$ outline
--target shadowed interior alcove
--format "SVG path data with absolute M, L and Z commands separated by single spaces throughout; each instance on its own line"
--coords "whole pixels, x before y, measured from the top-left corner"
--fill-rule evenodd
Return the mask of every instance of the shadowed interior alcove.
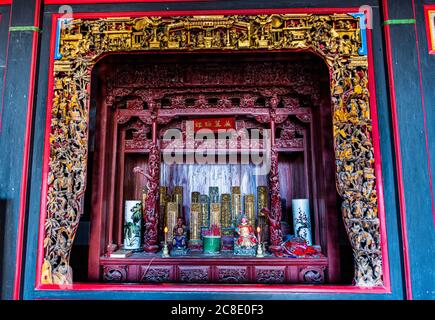
M 279 161 L 278 167 L 282 208 L 283 234 L 293 233 L 291 198 L 310 198 L 313 239 L 327 257 L 324 283 L 350 283 L 353 271 L 351 250 L 344 230 L 340 212 L 341 202 L 336 190 L 330 85 L 329 71 L 323 60 L 312 53 L 263 52 L 251 53 L 231 53 L 118 54 L 106 56 L 95 65 L 92 75 L 87 185 L 84 210 L 76 241 L 72 251 L 71 263 L 75 272 L 73 281 L 118 280 L 105 278 L 105 268 L 122 264 L 119 260 L 112 262 L 104 256 L 110 241 L 122 246 L 123 202 L 130 199 L 140 199 L 141 189 L 147 183 L 146 178 L 132 173 L 135 166 L 147 171 L 148 153 L 146 142 L 151 138 L 151 129 L 138 117 L 133 116 L 120 125 L 116 114 L 117 110 L 147 110 L 152 102 L 169 116 L 167 122 L 158 126 L 159 138 L 167 128 L 182 128 L 183 120 L 235 116 L 236 123 L 245 128 L 257 127 L 269 129 L 268 124 L 257 120 L 255 112 L 269 107 L 269 98 L 278 92 L 279 100 L 278 109 L 292 109 L 297 111 L 276 127 Z M 267 177 L 253 177 L 251 171 L 239 164 L 225 165 L 202 165 L 203 169 L 195 165 L 167 165 L 161 162 L 160 184 L 170 188 L 184 184 L 183 205 L 188 220 L 191 191 L 201 191 L 201 184 L 218 185 L 222 191 L 229 192 L 229 187 L 224 182 L 229 177 L 242 188 L 242 193 L 254 193 L 256 186 L 267 183 Z M 144 281 L 143 266 L 149 263 L 146 257 L 141 263 L 139 258 L 130 267 L 138 276 L 125 275 L 124 281 Z M 224 176 L 213 182 L 213 174 L 206 180 L 192 178 L 194 167 L 200 175 L 210 171 Z M 289 276 L 283 282 L 296 283 L 305 282 Z M 223 282 L 210 276 L 208 282 Z M 101 155 L 101 143 L 108 146 Z M 88 252 L 90 242 L 97 247 Z M 125 142 L 124 148 L 113 140 Z M 234 110 L 248 111 L 234 115 Z M 175 268 L 177 262 L 167 263 Z M 219 268 L 218 261 L 211 268 Z M 168 282 L 183 280 L 170 278 Z M 97 209 L 99 219 L 95 219 Z M 89 262 L 89 270 L 84 262 Z

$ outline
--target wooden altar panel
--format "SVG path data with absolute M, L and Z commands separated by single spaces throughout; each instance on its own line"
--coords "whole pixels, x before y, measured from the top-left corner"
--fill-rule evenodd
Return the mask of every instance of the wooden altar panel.
M 124 259 L 118 259 L 101 257 L 102 270 L 104 282 L 121 282 L 125 281 L 147 283 L 223 283 L 227 284 L 244 283 L 260 283 L 279 284 L 290 283 L 319 284 L 327 281 L 327 267 L 328 261 L 326 257 L 314 258 L 287 258 L 265 257 L 267 258 L 218 256 L 212 257 L 206 257 L 202 255 L 198 257 L 178 257 L 162 258 L 158 256 L 148 256 L 142 253 L 138 253 Z

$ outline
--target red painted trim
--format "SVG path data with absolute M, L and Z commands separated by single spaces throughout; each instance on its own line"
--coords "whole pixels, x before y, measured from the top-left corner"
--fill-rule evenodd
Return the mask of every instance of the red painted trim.
M 12 0 L 0 0 L 0 5 L 11 5 L 12 4 Z
M 63 5 L 68 4 L 66 5 L 83 4 L 97 4 L 120 3 L 148 3 L 157 2 L 162 3 L 185 2 L 208 2 L 212 0 L 66 0 L 68 1 L 62 0 L 44 0 L 44 4 L 49 5 Z
M 16 250 L 16 260 L 14 282 L 13 299 L 16 300 L 20 299 L 21 279 L 23 246 L 24 238 L 25 214 L 27 202 L 27 190 L 30 149 L 31 126 L 32 122 L 34 100 L 35 86 L 35 76 L 37 64 L 38 45 L 39 33 L 33 31 L 32 42 L 31 59 L 27 107 L 26 126 L 24 140 L 23 162 L 22 169 L 22 176 L 20 190 L 20 201 L 18 221 L 17 241 Z M 39 12 L 41 5 L 41 0 L 36 0 L 35 5 L 34 26 L 39 26 Z
M 435 24 L 433 28 L 432 28 L 430 23 L 429 16 L 431 11 L 435 13 L 435 5 L 424 5 L 425 24 L 426 26 L 426 34 L 428 46 L 428 50 L 429 54 L 435 54 Z
M 422 108 L 423 116 L 423 125 L 424 129 L 427 158 L 429 181 L 432 209 L 432 213 L 434 221 L 435 226 L 435 200 L 433 188 L 433 179 L 431 165 L 431 156 L 430 152 L 428 131 L 427 124 L 427 115 L 425 101 L 425 95 L 423 83 L 423 78 L 421 60 L 421 56 L 419 46 L 419 38 L 418 33 L 417 24 L 414 24 L 414 28 L 416 39 L 416 46 L 418 66 L 419 80 L 420 92 Z M 413 0 L 412 4 L 414 19 L 416 19 L 416 15 L 415 0 Z
M 406 294 L 407 299 L 412 300 L 412 284 L 410 276 L 410 268 L 407 231 L 406 210 L 406 205 L 402 173 L 403 171 L 402 167 L 401 146 L 397 112 L 396 95 L 394 81 L 394 72 L 392 56 L 392 52 L 390 32 L 390 25 L 385 25 L 384 30 L 387 64 L 388 70 L 389 88 L 391 109 L 394 149 L 396 157 L 396 170 L 398 194 L 402 240 L 402 250 L 404 262 L 404 271 Z M 382 1 L 383 15 L 383 20 L 385 21 L 389 19 L 388 10 L 388 0 Z
M 376 287 L 372 288 L 351 286 L 350 285 L 334 286 L 327 285 L 323 286 L 309 285 L 274 285 L 260 284 L 246 285 L 242 284 L 232 285 L 205 284 L 197 285 L 167 283 L 157 284 L 115 284 L 93 283 L 77 283 L 70 285 L 40 285 L 36 290 L 54 291 L 58 290 L 73 291 L 121 291 L 144 292 L 229 292 L 236 293 L 234 292 L 247 293 L 245 292 L 268 293 L 340 293 L 363 294 L 388 294 L 392 292 L 386 287 Z
M 38 242 L 38 253 L 36 273 L 36 290 L 43 290 L 101 291 L 158 291 L 175 292 L 179 291 L 202 292 L 207 291 L 230 292 L 281 292 L 310 293 L 391 293 L 391 289 L 388 259 L 388 250 L 386 234 L 385 217 L 381 168 L 381 163 L 375 94 L 372 94 L 370 103 L 371 115 L 373 122 L 373 137 L 375 152 L 375 171 L 378 181 L 377 186 L 381 232 L 381 243 L 383 255 L 383 270 L 385 285 L 381 287 L 367 288 L 348 285 L 336 286 L 329 285 L 321 286 L 287 285 L 262 285 L 258 284 L 252 285 L 214 285 L 158 284 L 154 285 L 140 284 L 113 284 L 91 283 L 75 283 L 69 286 L 47 285 L 42 285 L 40 279 L 44 255 L 43 243 L 44 239 L 47 195 L 48 164 L 50 149 L 49 139 L 50 135 L 51 113 L 53 93 L 54 72 L 53 74 L 56 21 L 60 14 L 52 14 L 52 21 L 49 75 L 46 115 L 46 129 L 43 164 L 40 220 Z M 302 13 L 325 14 L 357 12 L 359 8 L 316 8 L 310 9 L 300 8 L 295 9 L 258 9 L 236 10 L 205 10 L 183 11 L 120 12 L 98 13 L 78 13 L 74 15 L 75 18 L 90 19 L 94 18 L 117 17 L 157 16 L 170 16 L 218 14 L 224 15 L 245 14 Z M 374 81 L 371 33 L 367 40 L 370 51 L 368 55 L 369 63 L 369 90 L 374 90 Z
M 200 15 L 244 15 L 267 14 L 282 14 L 291 13 L 296 14 L 300 13 L 323 14 L 358 12 L 359 8 L 355 8 L 348 7 L 350 8 L 293 8 L 271 9 L 239 9 L 217 10 L 183 10 L 161 11 L 151 11 L 129 12 L 81 12 L 73 14 L 73 18 L 92 19 L 116 17 L 129 17 L 152 16 L 177 16 Z M 61 14 L 52 14 L 53 17 L 59 17 L 62 15 Z

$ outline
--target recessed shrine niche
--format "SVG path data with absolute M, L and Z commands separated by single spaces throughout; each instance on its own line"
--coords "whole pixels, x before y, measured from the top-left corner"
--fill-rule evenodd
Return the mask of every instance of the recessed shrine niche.
M 74 279 L 111 282 L 276 283 L 333 283 L 345 280 L 350 263 L 334 258 L 340 255 L 350 260 L 344 245 L 338 254 L 337 246 L 347 238 L 352 249 L 354 272 L 352 283 L 358 286 L 371 287 L 384 285 L 382 261 L 389 258 L 383 252 L 385 237 L 381 196 L 377 182 L 381 163 L 375 163 L 376 127 L 371 89 L 367 37 L 361 14 L 271 14 L 267 15 L 90 18 L 69 20 L 59 25 L 58 39 L 53 70 L 53 87 L 49 89 L 50 116 L 44 162 L 47 174 L 42 181 L 47 197 L 42 199 L 41 254 L 37 266 L 41 284 L 72 284 L 72 264 L 76 270 Z M 333 162 L 328 155 L 327 118 L 314 92 L 309 100 L 299 96 L 292 102 L 288 94 L 272 89 L 283 85 L 272 80 L 264 85 L 273 88 L 266 92 L 263 85 L 256 85 L 259 89 L 242 99 L 226 97 L 225 83 L 238 79 L 239 72 L 229 74 L 227 66 L 216 71 L 224 74 L 222 80 L 209 88 L 211 69 L 193 89 L 201 86 L 216 93 L 211 97 L 195 94 L 185 99 L 175 96 L 180 88 L 175 81 L 169 85 L 172 96 L 155 96 L 156 88 L 137 94 L 133 91 L 137 86 L 115 88 L 103 75 L 115 72 L 109 68 L 105 71 L 102 59 L 119 52 L 126 58 L 133 53 L 143 53 L 149 59 L 155 54 L 186 58 L 200 53 L 212 59 L 214 54 L 263 54 L 271 54 L 265 61 L 274 60 L 271 55 L 297 52 L 316 53 L 328 67 L 330 93 L 318 96 L 320 101 L 329 95 L 332 122 Z M 213 151 L 219 149 L 215 138 L 222 126 L 241 134 L 240 140 L 223 142 L 233 154 L 243 156 L 248 151 L 270 150 L 270 170 L 267 180 L 243 180 L 257 169 L 251 162 L 224 163 L 223 169 L 231 168 L 231 174 L 222 175 L 240 183 L 225 194 L 218 185 L 209 186 L 208 193 L 191 192 L 189 212 L 185 213 L 186 189 L 178 181 L 190 168 L 161 161 L 169 145 L 178 142 L 178 148 L 173 153 L 187 157 L 205 141 L 192 140 L 190 132 L 207 128 L 211 139 L 206 141 Z M 302 140 L 304 148 L 303 160 L 293 157 L 287 166 L 293 180 L 305 170 L 307 198 L 291 199 L 291 210 L 297 213 L 295 237 L 287 239 L 286 230 L 292 230 L 287 208 L 289 201 L 283 193 L 294 185 L 280 175 L 289 153 L 295 153 Z M 334 198 L 328 172 L 335 165 L 335 189 L 338 193 L 337 207 L 341 204 L 341 222 L 345 225 L 346 237 L 340 236 L 341 223 L 336 221 L 336 209 L 330 210 Z M 213 160 L 197 169 L 207 173 L 208 184 L 220 171 Z M 134 181 L 147 188 L 137 200 L 137 187 L 125 190 L 124 182 Z M 161 135 L 168 130 L 176 130 L 183 140 L 165 141 Z M 129 194 L 136 193 L 135 198 L 124 201 L 124 221 L 121 213 L 122 199 Z M 162 69 L 167 60 L 157 61 L 157 67 Z M 160 70 L 151 70 L 147 76 L 158 75 Z M 278 72 L 269 78 L 277 80 L 282 74 Z M 161 77 L 150 78 L 158 85 Z M 253 132 L 259 133 L 259 139 L 253 139 Z M 178 231 L 174 242 L 172 230 Z M 88 268 L 81 268 L 88 258 Z M 295 88 L 305 87 L 296 81 Z M 126 250 L 119 252 L 121 242 Z M 257 193 L 241 193 L 249 189 Z M 242 220 L 240 211 L 247 214 Z M 93 90 L 91 103 L 89 88 Z M 178 221 L 180 228 L 172 228 Z M 160 185 L 165 180 L 169 186 Z M 201 256 L 202 249 L 208 256 Z
M 72 249 L 71 260 L 75 281 L 153 283 L 237 283 L 304 284 L 351 283 L 354 272 L 352 254 L 341 216 L 341 199 L 336 190 L 333 128 L 329 72 L 324 60 L 311 53 L 268 52 L 238 53 L 119 54 L 106 56 L 95 65 L 92 72 L 87 177 L 84 211 L 78 230 L 78 238 Z M 155 219 L 147 219 L 147 197 L 157 199 Z M 218 140 L 219 128 L 237 133 L 237 140 Z M 172 233 L 179 217 L 183 219 L 185 236 Z M 247 237 L 240 237 L 242 215 L 247 216 Z M 281 210 L 280 222 L 266 215 L 275 207 Z M 171 130 L 182 137 L 178 145 L 165 136 Z M 271 170 L 256 174 L 269 155 Z M 209 141 L 198 135 L 204 127 L 209 130 Z M 210 250 L 212 235 L 218 235 L 218 245 Z M 155 233 L 150 238 L 145 233 L 147 223 Z M 305 212 L 309 221 L 297 219 L 296 214 Z M 208 143 L 207 155 L 197 151 Z M 159 185 L 156 194 L 148 194 L 155 184 Z M 248 246 L 241 248 L 239 238 L 247 241 Z M 251 153 L 259 155 L 254 161 Z M 166 159 L 177 159 L 175 164 Z M 132 219 L 126 210 L 132 210 Z M 166 248 L 170 256 L 165 257 Z

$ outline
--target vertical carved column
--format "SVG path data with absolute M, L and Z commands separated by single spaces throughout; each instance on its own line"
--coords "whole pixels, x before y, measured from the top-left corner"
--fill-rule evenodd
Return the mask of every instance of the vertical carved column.
M 268 215 L 270 236 L 270 245 L 269 249 L 274 253 L 279 253 L 282 249 L 280 245 L 282 242 L 282 237 L 281 222 L 282 214 L 281 207 L 280 188 L 278 170 L 278 152 L 275 143 L 275 131 L 276 109 L 279 100 L 275 94 L 271 99 L 270 121 L 271 135 L 271 167 L 269 175 L 271 195 L 271 211 Z
M 261 239 L 266 240 L 269 238 L 269 234 L 265 215 L 262 213 L 262 209 L 267 208 L 268 208 L 269 198 L 269 188 L 266 186 L 258 186 L 257 189 L 257 205 L 258 221 L 258 225 L 261 229 Z
M 147 188 L 148 192 L 146 202 L 144 222 L 145 222 L 144 241 L 144 251 L 150 253 L 157 252 L 159 248 L 158 243 L 158 212 L 157 207 L 159 192 L 160 161 L 160 149 L 157 144 L 157 120 L 155 114 L 152 117 L 152 142 L 150 148 L 148 163 L 148 175 Z

